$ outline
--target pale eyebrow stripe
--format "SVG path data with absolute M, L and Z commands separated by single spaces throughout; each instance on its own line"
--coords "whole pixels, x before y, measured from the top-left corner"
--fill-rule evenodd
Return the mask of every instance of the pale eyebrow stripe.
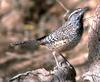
M 75 11 L 70 14 L 68 18 L 70 18 L 73 14 L 81 10 L 81 8 L 76 9 L 79 10 L 77 11 Z

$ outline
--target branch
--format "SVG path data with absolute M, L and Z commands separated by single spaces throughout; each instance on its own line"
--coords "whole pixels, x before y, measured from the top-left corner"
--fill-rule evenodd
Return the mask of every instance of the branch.
M 95 11 L 96 16 L 93 21 L 93 24 L 89 32 L 89 44 L 88 42 L 89 49 L 89 56 L 88 58 L 89 62 L 88 60 L 89 66 L 88 72 L 83 75 L 84 82 L 88 81 L 89 82 L 100 82 L 100 4 L 96 9 L 96 13 Z
M 19 74 L 13 77 L 10 81 L 11 82 L 77 82 L 75 81 L 76 73 L 76 72 L 73 66 L 62 56 L 62 60 L 57 63 L 59 63 L 59 67 L 57 66 L 54 67 L 53 71 L 48 71 L 43 68 L 42 69 L 38 69 L 31 71 L 29 71 L 25 73 Z

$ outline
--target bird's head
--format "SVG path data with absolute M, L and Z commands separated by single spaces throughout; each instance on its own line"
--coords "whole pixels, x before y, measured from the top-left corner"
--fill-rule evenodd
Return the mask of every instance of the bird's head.
M 68 18 L 68 20 L 75 21 L 79 21 L 83 19 L 84 13 L 89 9 L 86 7 L 84 8 L 79 8 L 73 11 Z

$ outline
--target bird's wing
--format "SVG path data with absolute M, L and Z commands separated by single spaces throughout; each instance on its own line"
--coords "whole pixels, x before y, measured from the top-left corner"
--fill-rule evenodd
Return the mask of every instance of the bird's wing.
M 59 28 L 54 31 L 44 38 L 43 37 L 41 41 L 45 44 L 47 44 L 57 41 L 59 41 L 67 39 L 69 36 L 71 28 L 72 29 L 70 24 L 68 23 L 63 24 L 65 25 L 61 25 L 63 26 Z

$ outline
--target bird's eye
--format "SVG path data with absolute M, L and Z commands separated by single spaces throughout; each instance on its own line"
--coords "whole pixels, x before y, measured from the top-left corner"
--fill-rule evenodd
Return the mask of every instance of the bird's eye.
M 79 20 L 79 16 L 78 15 L 77 20 Z

